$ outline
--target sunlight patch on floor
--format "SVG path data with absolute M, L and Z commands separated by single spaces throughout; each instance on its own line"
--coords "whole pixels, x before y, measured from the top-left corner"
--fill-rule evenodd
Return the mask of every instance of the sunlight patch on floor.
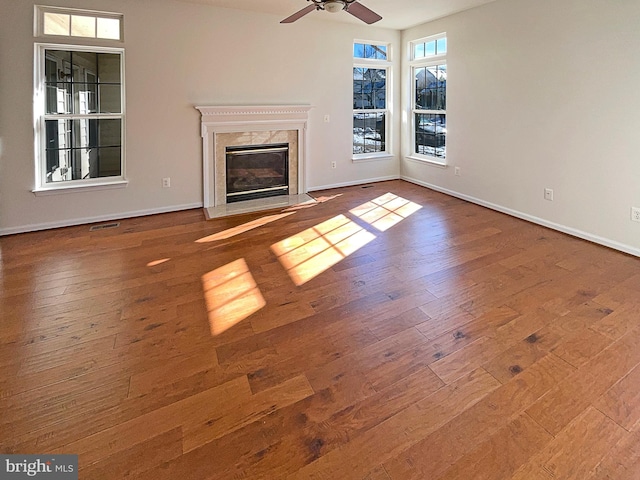
M 165 259 L 160 259 L 147 263 L 146 267 L 153 267 L 164 263 L 171 260 L 169 259 L 171 258 L 163 258 Z
M 391 193 L 387 193 L 375 199 L 350 210 L 351 213 L 380 231 L 384 232 L 423 207 L 415 203 Z
M 330 196 L 324 196 L 316 197 L 311 201 L 302 203 L 291 207 L 286 209 L 285 211 L 295 211 L 304 209 L 314 207 L 318 205 L 342 196 L 342 194 L 337 194 Z
M 211 334 L 215 336 L 219 335 L 263 308 L 266 303 L 244 259 L 240 259 L 202 275 L 202 285 L 207 308 Z
M 260 218 L 243 224 L 196 240 L 196 243 L 207 243 L 217 241 L 224 240 L 270 223 L 279 220 L 295 213 L 294 211 L 273 215 L 265 216 Z
M 288 238 L 271 246 L 272 250 L 297 286 L 303 285 L 364 246 L 377 237 L 343 215 L 339 215 L 333 218 Z

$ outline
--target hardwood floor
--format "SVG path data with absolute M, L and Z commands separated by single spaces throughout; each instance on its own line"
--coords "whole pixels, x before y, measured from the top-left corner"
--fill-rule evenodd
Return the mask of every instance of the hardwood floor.
M 640 260 L 401 181 L 394 181 L 314 193 L 322 202 L 302 208 L 206 221 L 200 210 L 123 220 L 118 228 L 91 231 L 84 226 L 0 238 L 0 343 L 0 453 L 78 453 L 81 479 L 366 479 L 371 480 L 640 479 Z

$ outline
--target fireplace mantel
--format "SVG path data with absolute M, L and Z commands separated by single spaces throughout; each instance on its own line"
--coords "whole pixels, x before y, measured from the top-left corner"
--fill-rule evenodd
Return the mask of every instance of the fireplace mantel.
M 305 169 L 305 157 L 308 150 L 306 135 L 310 105 L 269 105 L 265 106 L 198 106 L 194 107 L 201 113 L 201 133 L 203 141 L 203 201 L 205 209 L 222 205 L 226 203 L 221 192 L 215 192 L 221 188 L 220 170 L 216 168 L 216 162 L 220 160 L 217 145 L 222 134 L 237 133 L 257 134 L 261 132 L 295 132 L 297 139 L 297 171 L 296 194 L 306 193 Z
M 287 122 L 298 120 L 307 122 L 308 117 L 308 113 L 312 107 L 309 105 L 284 105 L 280 106 L 196 106 L 195 108 L 201 112 L 203 126 L 205 123 L 234 125 L 235 123 L 254 122 L 271 122 L 280 120 Z

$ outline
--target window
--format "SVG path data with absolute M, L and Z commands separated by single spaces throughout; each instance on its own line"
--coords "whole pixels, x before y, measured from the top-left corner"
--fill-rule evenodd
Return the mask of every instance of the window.
M 122 15 L 111 13 L 85 11 L 52 7 L 36 6 L 36 36 L 54 36 L 88 38 L 110 40 L 122 40 Z
M 122 48 L 95 46 L 36 44 L 35 51 L 36 178 L 36 192 L 110 184 L 124 184 L 124 87 L 123 82 L 124 52 Z M 70 17 L 69 35 L 73 34 L 74 18 L 93 18 L 95 28 L 99 25 L 95 16 L 75 14 Z M 42 11 L 42 17 L 45 27 L 47 11 Z
M 412 62 L 411 67 L 412 89 L 412 122 L 413 156 L 426 159 L 444 164 L 446 156 L 446 94 L 447 72 L 446 60 L 447 44 L 446 36 L 444 34 L 411 43 Z
M 353 91 L 353 149 L 354 159 L 376 156 L 388 152 L 387 126 L 389 122 L 388 97 L 389 50 L 387 44 L 379 44 L 356 42 L 354 46 Z

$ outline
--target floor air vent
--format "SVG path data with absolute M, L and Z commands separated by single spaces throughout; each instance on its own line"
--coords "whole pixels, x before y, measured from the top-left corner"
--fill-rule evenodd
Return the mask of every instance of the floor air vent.
M 120 226 L 120 222 L 113 222 L 115 223 L 110 223 L 98 225 L 95 225 L 90 228 L 90 231 L 95 231 L 99 230 L 116 228 Z

